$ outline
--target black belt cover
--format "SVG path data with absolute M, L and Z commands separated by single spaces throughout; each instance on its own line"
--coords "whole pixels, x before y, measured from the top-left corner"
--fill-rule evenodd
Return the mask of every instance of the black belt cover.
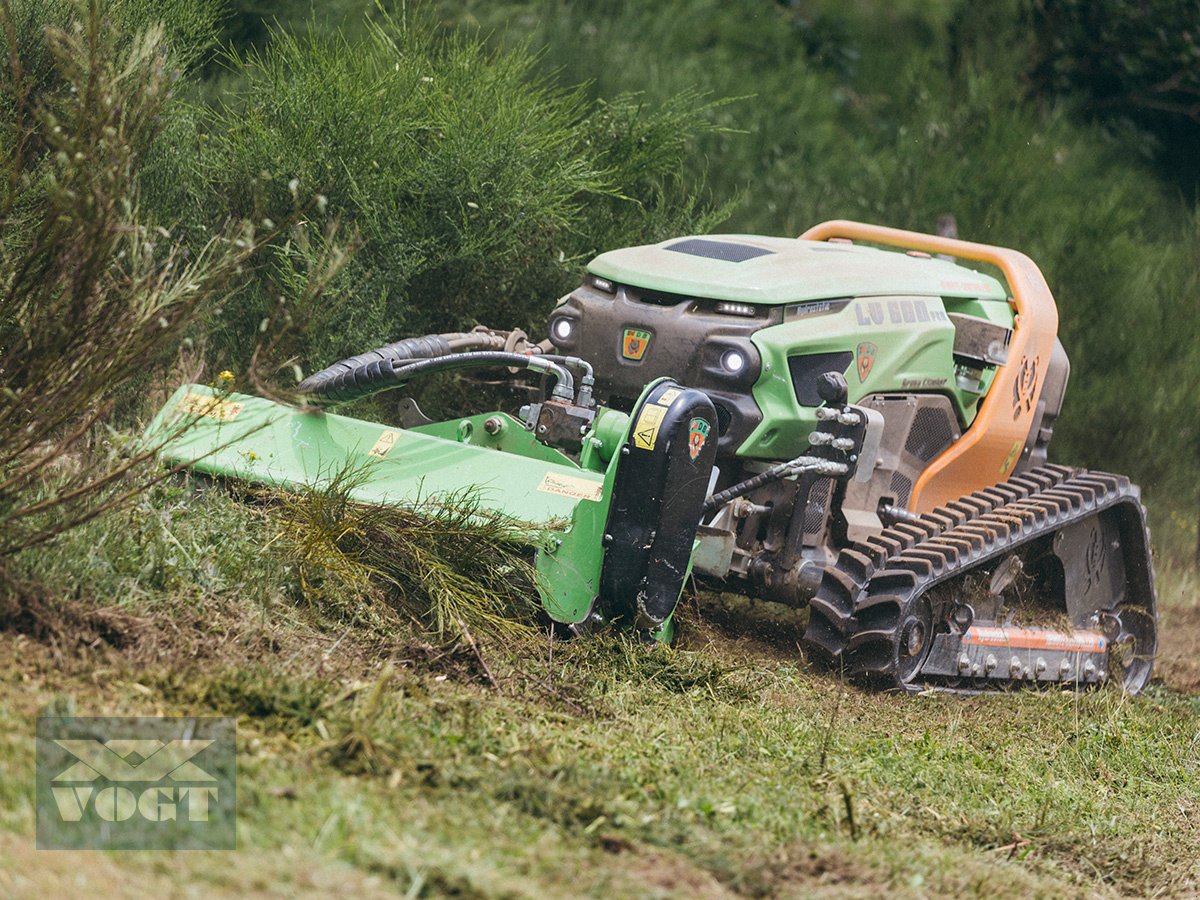
M 675 607 L 683 585 L 709 485 L 717 448 L 718 428 L 715 407 L 705 392 L 682 387 L 669 379 L 657 384 L 632 416 L 633 427 L 621 453 L 605 535 L 606 549 L 600 584 L 600 607 L 608 619 L 624 618 L 650 630 L 662 624 Z

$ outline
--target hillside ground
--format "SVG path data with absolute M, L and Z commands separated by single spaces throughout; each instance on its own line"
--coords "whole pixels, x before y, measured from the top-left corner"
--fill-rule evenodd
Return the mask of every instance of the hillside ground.
M 613 634 L 563 642 L 538 631 L 524 637 L 436 646 L 413 631 L 354 624 L 332 628 L 319 615 L 254 582 L 274 576 L 247 516 L 214 492 L 206 500 L 176 504 L 162 520 L 172 540 L 141 546 L 138 570 L 121 570 L 121 540 L 112 521 L 72 538 L 39 561 L 48 585 L 64 553 L 93 553 L 93 584 L 54 597 L 32 594 L 8 601 L 0 640 L 0 895 L 33 897 L 102 889 L 107 896 L 384 895 L 431 896 L 914 896 L 1156 896 L 1200 893 L 1200 608 L 1195 575 L 1160 563 L 1163 647 L 1153 686 L 1136 698 L 1115 692 L 906 697 L 867 692 L 811 670 L 796 649 L 800 619 L 792 611 L 707 592 L 688 597 L 678 646 L 654 651 Z M 46 714 L 234 715 L 238 718 L 239 828 L 237 854 L 34 852 L 32 794 L 34 720 Z M 146 574 L 154 558 L 179 570 L 172 579 Z

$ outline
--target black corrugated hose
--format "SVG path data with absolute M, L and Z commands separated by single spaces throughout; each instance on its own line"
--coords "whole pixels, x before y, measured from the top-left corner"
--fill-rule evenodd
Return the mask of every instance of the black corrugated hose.
M 298 387 L 317 405 L 332 405 L 362 398 L 400 385 L 415 377 L 440 372 L 483 367 L 519 367 L 554 376 L 553 397 L 571 402 L 574 396 L 573 377 L 565 367 L 545 357 L 485 348 L 505 345 L 505 336 L 478 332 L 466 334 L 444 334 L 405 339 L 341 361 L 305 379 Z

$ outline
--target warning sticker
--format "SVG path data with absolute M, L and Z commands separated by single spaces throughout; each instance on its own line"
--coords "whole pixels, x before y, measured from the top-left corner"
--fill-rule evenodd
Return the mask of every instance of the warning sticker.
M 663 392 L 663 393 L 655 402 L 661 405 L 669 407 L 680 396 L 681 392 L 679 389 L 672 388 Z
M 591 501 L 600 501 L 602 496 L 603 483 L 569 475 L 557 473 L 547 472 L 538 487 L 538 491 Z
M 395 431 L 384 431 L 377 440 L 369 452 L 369 455 L 381 458 L 386 457 L 396 442 L 399 436 L 399 432 Z
M 1012 467 L 1023 447 L 1023 440 L 1018 440 L 1013 443 L 1007 456 L 1003 462 L 1000 471 L 1002 475 L 1006 475 Z
M 963 645 L 1009 647 L 1013 649 L 1052 650 L 1072 652 L 1103 652 L 1108 642 L 1103 635 L 1088 631 L 1080 631 L 1069 634 L 1046 629 L 1031 629 L 1016 627 L 971 626 L 961 640 Z
M 243 403 L 229 401 L 206 395 L 189 392 L 178 403 L 177 410 L 189 414 L 202 416 L 216 419 L 220 421 L 231 421 L 237 417 L 244 407 Z
M 633 431 L 635 445 L 638 449 L 653 450 L 655 446 L 661 424 L 667 412 L 667 408 L 652 404 L 647 404 L 643 408 L 635 424 Z

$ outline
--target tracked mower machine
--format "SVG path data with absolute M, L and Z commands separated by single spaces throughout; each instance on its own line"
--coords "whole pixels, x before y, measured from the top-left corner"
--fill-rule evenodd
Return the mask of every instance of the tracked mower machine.
M 352 497 L 366 503 L 413 505 L 470 487 L 481 505 L 535 526 L 541 605 L 552 619 L 580 631 L 615 622 L 670 641 L 676 604 L 689 573 L 757 597 L 809 609 L 804 648 L 818 663 L 884 687 L 968 692 L 1053 685 L 1095 686 L 1109 681 L 1137 692 L 1149 679 L 1156 643 L 1155 595 L 1147 531 L 1138 490 L 1123 477 L 1047 464 L 1047 449 L 1063 400 L 1069 368 L 1052 295 L 1034 262 L 1017 251 L 839 220 L 816 226 L 797 240 L 739 235 L 692 237 L 604 253 L 590 263 L 585 281 L 550 313 L 547 340 L 534 344 L 523 333 L 486 330 L 405 339 L 335 364 L 300 384 L 311 405 L 299 408 L 195 385 L 181 387 L 150 427 L 167 461 L 211 474 L 287 488 L 323 484 L 350 465 L 362 467 Z M 515 416 L 501 411 L 433 423 L 403 399 L 397 424 L 374 424 L 329 412 L 337 404 L 408 385 L 425 374 L 483 368 L 532 375 L 544 390 Z M 989 264 L 1002 280 L 955 261 Z

